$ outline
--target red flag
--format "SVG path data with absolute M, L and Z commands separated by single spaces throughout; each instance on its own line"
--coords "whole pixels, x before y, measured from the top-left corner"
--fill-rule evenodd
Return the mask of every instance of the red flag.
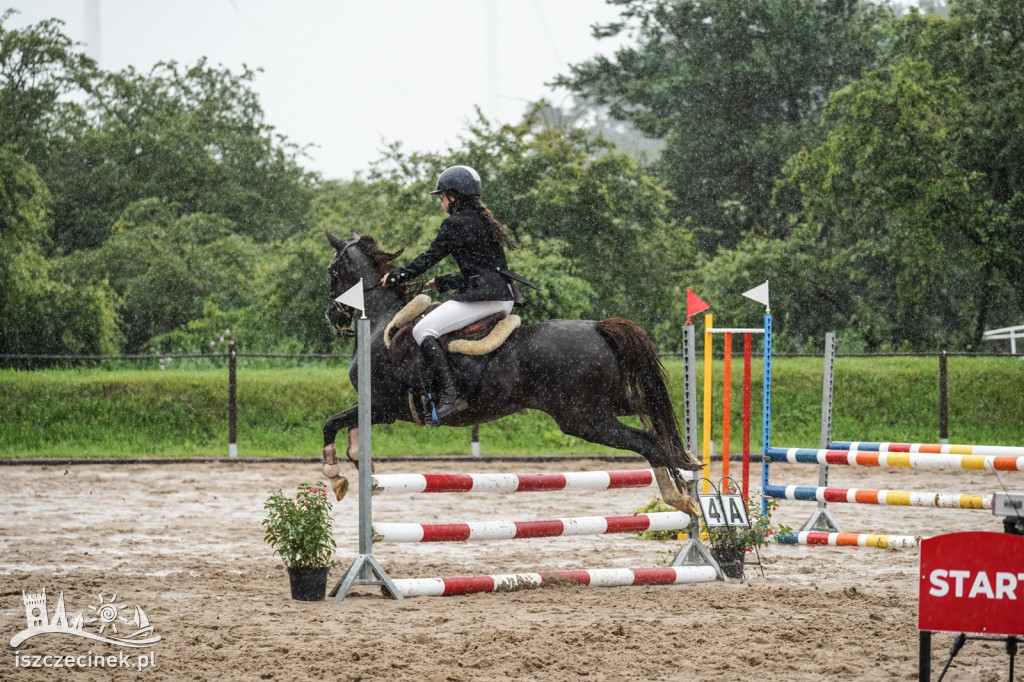
M 687 318 L 686 323 L 687 325 L 691 324 L 690 320 L 690 316 L 698 313 L 711 307 L 695 294 L 687 286 Z

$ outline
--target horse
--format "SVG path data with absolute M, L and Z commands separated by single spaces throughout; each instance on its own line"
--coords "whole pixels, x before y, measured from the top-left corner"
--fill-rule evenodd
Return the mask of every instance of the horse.
M 689 494 L 682 470 L 696 471 L 702 466 L 683 445 L 666 384 L 666 374 L 654 345 L 642 329 L 630 320 L 614 317 L 598 321 L 553 319 L 519 327 L 487 359 L 476 394 L 466 409 L 445 417 L 440 426 L 465 427 L 493 421 L 526 409 L 537 409 L 551 416 L 564 433 L 597 444 L 638 453 L 652 465 L 663 501 L 689 514 L 699 514 L 699 507 Z M 396 286 L 385 287 L 364 284 L 364 312 L 370 318 L 371 358 L 371 424 L 417 421 L 410 407 L 408 370 L 393 365 L 384 339 L 385 329 L 411 296 Z M 334 300 L 360 281 L 376 283 L 396 266 L 391 263 L 401 252 L 382 251 L 373 237 L 353 233 L 347 242 L 327 232 L 325 236 L 336 252 L 328 268 L 331 300 L 325 315 L 342 334 L 351 324 L 355 310 Z M 323 469 L 341 500 L 349 484 L 339 473 L 335 436 L 348 428 L 348 458 L 358 465 L 358 404 L 330 416 L 324 423 Z M 624 424 L 618 418 L 633 415 L 639 417 L 643 429 Z M 358 386 L 357 362 L 354 358 L 348 373 L 353 386 Z

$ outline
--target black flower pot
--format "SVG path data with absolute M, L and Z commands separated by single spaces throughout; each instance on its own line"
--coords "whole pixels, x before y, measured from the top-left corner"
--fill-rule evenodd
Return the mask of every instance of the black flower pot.
M 290 567 L 288 571 L 291 589 L 291 597 L 296 600 L 307 601 L 321 601 L 325 599 L 326 589 L 329 567 L 312 568 L 308 567 Z
M 710 551 L 725 576 L 729 578 L 742 579 L 744 576 L 743 564 L 744 560 L 745 550 L 742 546 L 730 545 L 725 545 L 721 547 L 712 547 Z

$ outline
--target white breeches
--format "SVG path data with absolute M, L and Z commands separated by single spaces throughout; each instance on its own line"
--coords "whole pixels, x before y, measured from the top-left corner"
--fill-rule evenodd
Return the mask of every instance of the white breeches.
M 506 316 L 510 313 L 514 305 L 513 301 L 497 301 L 463 302 L 450 300 L 443 303 L 414 326 L 412 334 L 417 344 L 422 344 L 423 339 L 427 337 L 438 337 L 461 328 L 498 312 L 503 312 Z

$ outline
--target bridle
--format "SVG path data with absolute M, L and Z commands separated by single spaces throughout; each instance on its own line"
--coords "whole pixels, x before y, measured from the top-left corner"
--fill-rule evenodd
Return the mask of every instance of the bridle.
M 330 324 L 337 329 L 341 337 L 353 336 L 355 332 L 349 328 L 355 318 L 355 309 L 351 307 L 338 302 L 335 297 L 341 293 L 333 291 L 333 283 L 338 277 L 337 267 L 349 248 L 358 243 L 359 236 L 344 243 L 341 249 L 337 250 L 336 255 L 328 269 L 332 279 L 332 286 L 331 299 L 325 314 Z M 421 280 L 393 284 L 397 288 L 423 287 L 426 282 Z M 383 287 L 379 281 L 369 286 L 364 287 L 364 292 L 372 291 Z
M 350 329 L 354 316 L 354 309 L 335 300 L 337 295 L 333 290 L 332 285 L 331 298 L 325 314 L 328 321 L 339 333 L 342 338 L 354 335 L 354 331 Z M 339 276 L 336 268 L 349 248 L 358 242 L 358 238 L 349 241 L 338 251 L 328 270 L 333 283 Z

